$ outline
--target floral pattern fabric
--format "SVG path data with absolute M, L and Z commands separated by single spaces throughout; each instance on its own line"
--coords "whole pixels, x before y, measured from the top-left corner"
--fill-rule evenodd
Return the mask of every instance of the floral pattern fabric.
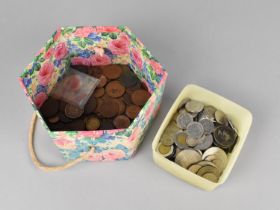
M 32 105 L 54 142 L 66 159 L 72 160 L 78 158 L 84 153 L 89 151 L 90 147 L 94 146 L 94 152 L 89 155 L 88 161 L 108 161 L 129 159 L 136 151 L 152 121 L 155 117 L 159 109 L 165 85 L 167 74 L 161 65 L 151 54 L 143 44 L 131 31 L 127 26 L 87 26 L 85 27 L 64 27 L 57 30 L 38 53 L 33 60 L 24 70 L 19 80 Z M 120 64 L 128 64 L 135 73 L 147 86 L 151 96 L 140 112 L 138 116 L 127 129 L 121 129 L 98 131 L 50 131 L 40 114 L 39 109 L 46 99 L 54 86 L 61 78 L 71 63 L 77 65 L 97 65 Z

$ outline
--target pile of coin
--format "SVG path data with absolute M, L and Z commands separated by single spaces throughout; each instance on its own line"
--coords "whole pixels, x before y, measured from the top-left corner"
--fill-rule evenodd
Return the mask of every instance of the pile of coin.
M 40 111 L 43 117 L 52 131 L 64 131 L 71 130 L 75 131 L 88 130 L 105 130 L 127 128 L 138 114 L 149 98 L 150 94 L 145 84 L 141 82 L 128 65 L 123 65 L 111 64 L 113 65 L 99 66 L 72 66 L 74 69 L 99 79 L 99 83 L 83 109 L 80 108 L 56 99 L 50 96 L 44 103 L 40 109 Z
M 227 153 L 231 152 L 238 138 L 237 130 L 234 127 L 232 123 L 224 113 L 212 106 L 203 104 L 204 103 L 186 98 L 179 105 L 177 111 L 163 133 L 160 141 L 157 147 L 157 151 L 165 157 L 175 162 L 182 167 L 213 182 L 218 182 L 219 178 L 227 164 Z

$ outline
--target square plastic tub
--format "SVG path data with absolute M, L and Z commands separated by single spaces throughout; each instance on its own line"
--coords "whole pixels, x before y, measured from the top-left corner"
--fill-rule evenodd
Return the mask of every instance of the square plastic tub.
M 163 169 L 167 171 L 177 177 L 193 185 L 208 191 L 212 191 L 218 186 L 224 183 L 228 177 L 235 163 L 244 144 L 252 123 L 252 116 L 251 112 L 239 105 L 217 94 L 196 85 L 191 84 L 186 86 L 181 92 L 173 104 L 164 120 L 155 137 L 152 144 L 153 156 L 154 162 Z M 183 99 L 187 97 L 191 99 L 200 101 L 208 105 L 211 105 L 218 109 L 222 110 L 233 123 L 238 132 L 239 137 L 235 146 L 231 153 L 228 154 L 228 163 L 217 183 L 212 182 L 193 173 L 162 156 L 161 154 L 156 151 L 156 148 L 166 127 L 169 123 L 177 109 L 180 103 Z

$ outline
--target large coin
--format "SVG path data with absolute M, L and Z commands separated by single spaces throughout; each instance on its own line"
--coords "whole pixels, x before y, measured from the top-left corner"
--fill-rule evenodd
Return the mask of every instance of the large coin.
M 118 65 L 117 65 L 111 64 L 113 65 L 109 65 L 101 66 L 102 71 L 105 76 L 109 79 L 115 79 L 119 78 L 122 73 L 122 68 Z
M 116 98 L 120 97 L 125 93 L 125 89 L 123 85 L 118 81 L 112 81 L 108 83 L 105 89 L 106 93 L 111 97 Z
M 197 162 L 201 160 L 201 155 L 194 150 L 192 149 L 185 149 L 178 153 L 178 154 L 175 159 L 175 161 L 178 165 L 182 166 L 182 167 L 187 169 L 190 165 Z
M 76 106 L 75 106 L 68 104 L 67 104 L 65 108 L 65 115 L 69 118 L 74 119 L 78 118 L 83 114 L 84 110 Z
M 98 130 L 99 126 L 100 128 L 100 123 L 99 119 L 94 116 L 90 116 L 86 118 L 86 126 L 87 130 Z
M 196 174 L 199 169 L 203 167 L 202 166 L 198 164 L 193 164 L 188 167 L 189 172 L 190 170 L 191 172 Z
M 201 138 L 203 136 L 204 132 L 204 130 L 202 124 L 198 122 L 192 122 L 188 124 L 186 131 L 189 137 L 190 136 L 192 138 L 197 139 Z
M 142 89 L 134 91 L 131 95 L 131 100 L 135 105 L 142 106 L 147 102 L 150 97 L 150 93 L 148 91 Z
M 192 100 L 190 101 L 188 101 L 185 106 L 186 110 L 189 112 L 194 113 L 198 113 L 202 111 L 204 107 L 204 104 L 198 101 Z
M 128 117 L 124 115 L 120 115 L 116 117 L 113 121 L 114 126 L 118 129 L 127 128 L 129 127 L 130 123 L 130 121 Z
M 236 140 L 236 134 L 234 130 L 229 127 L 225 126 L 220 126 L 215 129 L 214 134 L 215 143 L 221 147 L 225 149 L 232 147 L 235 144 Z
M 99 110 L 98 110 L 101 115 L 105 118 L 110 118 L 115 117 L 118 113 L 119 112 L 119 108 L 118 103 L 117 103 L 112 99 L 107 99 L 107 98 L 103 100 L 99 108 Z
M 176 119 L 177 126 L 182 129 L 186 129 L 188 125 L 192 122 L 193 122 L 193 118 L 192 115 L 191 115 L 185 111 L 181 111 L 178 115 Z
M 219 177 L 217 176 L 213 173 L 205 173 L 202 177 L 212 182 L 216 182 L 214 183 L 218 182 Z

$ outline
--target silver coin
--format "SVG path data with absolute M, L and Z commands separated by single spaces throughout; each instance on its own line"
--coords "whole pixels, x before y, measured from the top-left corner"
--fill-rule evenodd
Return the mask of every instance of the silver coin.
M 203 114 L 204 118 L 206 118 L 212 121 L 215 121 L 215 113 L 217 110 L 215 107 L 211 106 L 207 105 L 209 106 L 205 106 L 203 110 Z
M 177 122 L 177 126 L 182 129 L 186 129 L 189 124 L 189 123 L 193 122 L 193 118 L 192 115 L 191 115 L 185 111 L 182 111 L 182 113 L 181 111 L 177 117 L 176 122 Z
M 206 119 L 202 119 L 199 121 L 202 125 L 204 130 L 204 134 L 210 134 L 214 131 L 215 127 L 213 122 L 209 119 L 205 118 Z
M 195 146 L 194 148 L 200 150 L 205 150 L 211 147 L 213 143 L 213 139 L 212 135 L 205 135 L 203 139 L 203 142 L 202 143 Z
M 197 139 L 201 138 L 204 132 L 204 130 L 202 124 L 198 122 L 193 122 L 189 123 L 186 129 L 186 131 L 189 137 L 196 139 Z
M 204 104 L 198 101 L 192 100 L 188 102 L 187 102 L 185 106 L 185 109 L 189 112 L 194 113 L 198 113 L 202 111 L 204 107 Z
M 191 137 L 189 136 L 187 136 L 186 140 L 186 144 L 190 147 L 194 147 L 199 144 L 199 140 Z

